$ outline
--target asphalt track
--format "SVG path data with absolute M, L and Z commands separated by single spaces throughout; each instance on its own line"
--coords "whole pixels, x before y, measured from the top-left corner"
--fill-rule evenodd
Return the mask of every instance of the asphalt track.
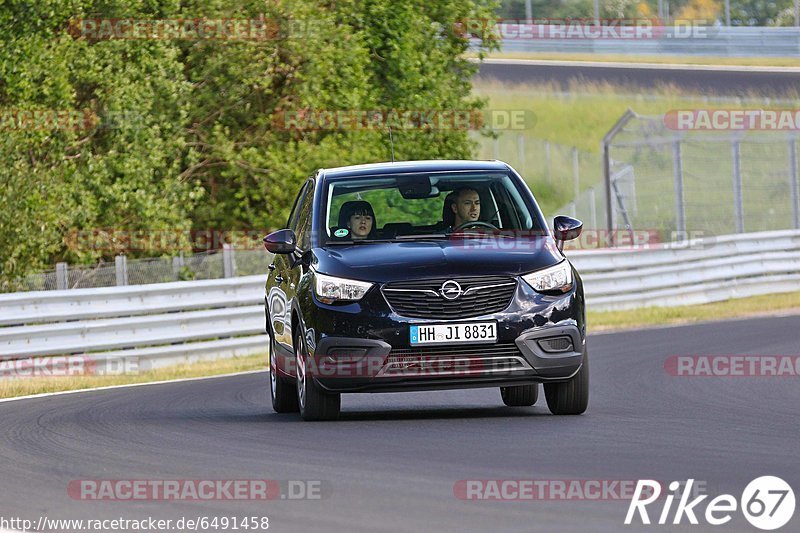
M 675 85 L 687 91 L 720 95 L 741 96 L 754 92 L 763 95 L 779 95 L 791 90 L 800 91 L 800 68 L 711 67 L 634 64 L 617 63 L 567 62 L 489 59 L 481 64 L 476 79 L 481 81 L 498 80 L 507 83 L 555 83 L 565 90 L 569 89 L 571 83 L 604 82 L 624 86 L 630 90 L 652 89 L 664 85 Z
M 453 484 L 463 479 L 494 479 L 703 480 L 711 496 L 728 492 L 738 498 L 748 482 L 761 475 L 778 475 L 800 492 L 800 390 L 798 377 L 725 378 L 673 377 L 663 370 L 666 357 L 677 354 L 766 354 L 793 355 L 800 354 L 799 317 L 779 317 L 590 336 L 592 395 L 588 412 L 579 418 L 550 416 L 543 401 L 531 408 L 505 408 L 496 389 L 423 393 L 344 396 L 342 419 L 334 423 L 304 423 L 295 415 L 275 415 L 268 406 L 267 373 L 85 393 L 0 403 L 0 495 L 0 517 L 38 518 L 172 518 L 206 516 L 269 516 L 272 531 L 633 531 L 647 528 L 622 525 L 628 501 L 465 501 L 454 498 Z M 74 479 L 244 479 L 323 480 L 322 500 L 250 502 L 81 501 L 69 498 L 66 487 Z M 726 526 L 649 527 L 649 531 L 755 531 L 738 512 Z M 800 508 L 783 531 L 799 531 Z

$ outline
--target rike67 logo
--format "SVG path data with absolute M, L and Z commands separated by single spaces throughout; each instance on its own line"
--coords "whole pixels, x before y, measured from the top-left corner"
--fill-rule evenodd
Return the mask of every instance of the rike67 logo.
M 677 481 L 671 482 L 668 487 L 670 492 L 666 496 L 656 523 L 660 525 L 672 524 L 678 526 L 685 517 L 691 525 L 699 525 L 698 515 L 711 525 L 720 525 L 728 523 L 739 508 L 749 523 L 760 530 L 775 530 L 787 524 L 793 516 L 796 502 L 793 490 L 783 479 L 773 476 L 762 476 L 750 482 L 744 490 L 739 501 L 731 494 L 718 495 L 706 503 L 704 514 L 700 512 L 701 504 L 709 495 L 700 495 L 690 501 L 694 479 L 689 479 L 685 484 Z M 633 523 L 637 513 L 642 524 L 651 525 L 651 520 L 647 507 L 657 501 L 662 495 L 661 483 L 654 480 L 639 480 L 624 522 L 627 526 Z M 673 515 L 672 506 L 676 497 L 678 502 Z

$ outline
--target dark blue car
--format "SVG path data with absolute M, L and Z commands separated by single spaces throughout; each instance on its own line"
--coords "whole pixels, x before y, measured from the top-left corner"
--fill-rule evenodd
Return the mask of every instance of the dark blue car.
M 530 189 L 510 166 L 500 161 L 419 161 L 362 165 L 319 170 L 303 184 L 285 228 L 264 237 L 265 248 L 275 254 L 266 283 L 265 312 L 270 344 L 271 399 L 276 412 L 300 412 L 305 420 L 332 420 L 340 415 L 340 393 L 404 391 L 498 386 L 506 406 L 529 406 L 537 402 L 539 382 L 543 384 L 548 407 L 555 414 L 580 414 L 587 408 L 589 384 L 583 288 L 580 277 L 561 251 L 564 240 L 577 238 L 582 228 L 579 220 L 557 216 L 551 233 Z

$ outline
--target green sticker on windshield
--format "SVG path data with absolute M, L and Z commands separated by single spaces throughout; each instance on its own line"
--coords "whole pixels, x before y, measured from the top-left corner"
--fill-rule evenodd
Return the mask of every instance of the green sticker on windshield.
M 349 231 L 349 230 L 344 228 L 340 228 L 340 229 L 335 230 L 334 235 L 336 237 L 344 237 L 348 235 Z

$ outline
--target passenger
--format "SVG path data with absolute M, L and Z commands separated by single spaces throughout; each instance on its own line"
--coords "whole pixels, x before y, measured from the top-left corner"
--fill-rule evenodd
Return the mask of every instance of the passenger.
M 376 221 L 373 208 L 369 202 L 363 201 L 351 201 L 343 204 L 340 210 L 339 221 L 339 226 L 348 228 L 350 231 L 350 238 L 353 240 L 363 240 L 369 238 L 375 238 Z

